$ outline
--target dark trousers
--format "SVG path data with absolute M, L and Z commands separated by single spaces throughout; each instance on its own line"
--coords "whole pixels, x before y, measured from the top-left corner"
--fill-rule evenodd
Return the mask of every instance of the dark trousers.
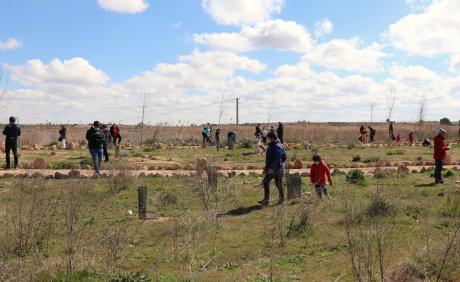
M 17 148 L 18 150 L 17 142 L 15 141 L 10 141 L 6 140 L 5 144 L 6 162 L 6 168 L 10 168 L 10 151 L 14 152 L 13 153 L 14 159 L 14 167 L 16 168 L 18 165 L 18 153 Z
M 282 184 L 283 174 L 285 173 L 281 172 L 276 172 L 273 174 L 266 174 L 264 180 L 263 179 L 264 194 L 264 198 L 265 200 L 269 200 L 270 190 L 270 183 L 273 178 L 275 180 L 275 184 L 278 190 L 279 194 L 279 198 L 280 200 L 284 200 L 284 192 Z
M 103 145 L 103 150 L 104 158 L 106 162 L 109 161 L 108 145 L 109 144 L 105 143 Z
M 118 136 L 113 138 L 113 142 L 114 146 L 116 146 L 120 144 L 121 142 L 121 136 Z
M 434 174 L 435 178 L 435 182 L 437 183 L 442 181 L 442 173 L 443 161 L 441 160 L 436 160 L 435 163 L 435 172 Z

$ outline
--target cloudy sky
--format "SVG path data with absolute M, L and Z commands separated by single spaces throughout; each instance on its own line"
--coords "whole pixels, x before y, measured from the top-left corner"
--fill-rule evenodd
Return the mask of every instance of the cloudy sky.
M 420 100 L 426 96 L 426 119 L 437 120 L 445 116 L 458 121 L 460 102 L 460 0 L 165 0 L 1 0 L 0 57 L 1 91 L 8 90 L 0 104 L 0 119 L 5 120 L 9 115 L 19 116 L 23 123 L 46 122 L 88 122 L 96 119 L 129 123 L 139 123 L 144 93 L 147 98 L 146 121 L 150 123 L 166 122 L 176 124 L 211 122 L 235 122 L 235 98 L 240 97 L 240 121 L 366 121 L 370 119 L 370 105 L 375 104 L 374 119 L 383 121 L 387 114 L 386 99 L 392 91 L 396 97 L 393 120 L 416 121 Z

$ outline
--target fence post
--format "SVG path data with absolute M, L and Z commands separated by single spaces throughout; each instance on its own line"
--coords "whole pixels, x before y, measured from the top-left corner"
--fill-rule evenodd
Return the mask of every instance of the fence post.
M 139 187 L 138 188 L 138 203 L 139 215 L 139 219 L 145 220 L 147 216 L 147 187 L 143 186 Z
M 292 199 L 301 198 L 301 190 L 302 192 L 301 183 L 301 175 L 297 173 L 293 174 L 288 174 L 286 175 L 286 179 L 288 194 L 288 199 Z
M 212 166 L 210 166 L 207 168 L 208 180 L 208 185 L 210 188 L 211 192 L 216 192 L 217 190 L 217 171 L 216 167 Z

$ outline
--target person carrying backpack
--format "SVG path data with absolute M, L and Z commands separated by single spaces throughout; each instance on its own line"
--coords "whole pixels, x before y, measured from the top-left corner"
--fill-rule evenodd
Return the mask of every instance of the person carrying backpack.
M 6 165 L 5 169 L 9 169 L 10 167 L 10 151 L 14 152 L 13 153 L 14 159 L 14 168 L 16 169 L 18 165 L 18 147 L 17 140 L 21 133 L 20 127 L 16 124 L 16 120 L 14 117 L 10 117 L 9 120 L 9 124 L 4 127 L 3 133 L 5 136 L 5 145 L 6 161 Z
M 95 121 L 92 127 L 87 130 L 86 136 L 86 140 L 88 141 L 88 146 L 93 162 L 95 173 L 98 177 L 100 175 L 100 171 L 101 163 L 103 155 L 103 147 L 106 140 L 105 135 L 103 131 L 100 127 L 101 127 L 100 121 Z

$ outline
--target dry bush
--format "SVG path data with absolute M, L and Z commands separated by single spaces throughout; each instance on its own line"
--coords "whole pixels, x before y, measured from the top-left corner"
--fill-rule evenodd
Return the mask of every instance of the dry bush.
M 393 230 L 395 225 L 394 214 L 390 212 L 388 201 L 383 199 L 382 195 L 376 195 L 374 200 L 366 206 L 359 203 L 353 195 L 344 196 L 345 224 L 348 246 L 349 257 L 352 270 L 354 277 L 357 281 L 385 281 L 387 273 L 387 266 L 391 259 L 390 254 L 391 254 Z
M 24 179 L 16 181 L 14 189 L 16 193 L 10 205 L 5 208 L 5 217 L 2 221 L 3 229 L 1 242 L 2 248 L 20 257 L 25 257 L 31 252 L 42 252 L 46 253 L 49 244 L 50 236 L 54 228 L 54 221 L 58 213 L 59 205 L 58 205 L 62 192 L 59 192 L 45 198 L 41 197 L 45 189 L 50 189 L 45 184 L 44 180 L 40 179 L 31 180 Z
M 110 272 L 116 270 L 121 262 L 121 254 L 123 250 L 126 236 L 126 231 L 122 229 L 118 228 L 111 229 L 107 228 L 103 228 L 97 235 L 97 240 L 100 246 L 102 246 L 106 253 L 105 256 L 106 260 L 106 264 Z

